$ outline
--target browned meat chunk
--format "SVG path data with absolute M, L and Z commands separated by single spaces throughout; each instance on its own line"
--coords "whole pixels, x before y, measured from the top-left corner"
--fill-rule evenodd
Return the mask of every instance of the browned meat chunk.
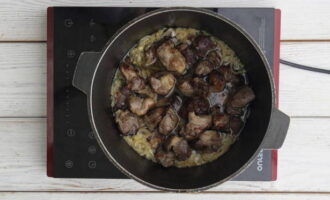
M 182 51 L 183 51 L 190 46 L 188 45 L 190 44 L 184 43 L 180 43 L 182 44 L 177 45 L 177 49 L 182 53 Z
M 156 149 L 163 143 L 164 137 L 162 134 L 160 134 L 156 131 L 152 133 L 152 135 L 147 138 L 147 140 L 153 149 Z
M 200 97 L 197 97 L 193 98 L 191 103 L 187 106 L 192 105 L 193 109 L 192 111 L 196 113 L 198 115 L 207 114 L 209 109 L 209 105 L 210 107 L 208 100 L 205 98 Z
M 150 82 L 151 86 L 156 93 L 162 95 L 167 95 L 172 91 L 173 91 L 176 81 L 175 77 L 170 73 L 166 73 L 158 77 L 156 76 L 154 76 L 150 78 Z
M 239 116 L 237 115 L 242 115 L 242 109 L 240 108 L 236 108 L 230 105 L 230 103 L 228 103 L 226 107 L 226 112 L 230 115 Z
M 136 69 L 131 65 L 129 65 L 125 63 L 121 63 L 120 66 L 120 70 L 123 75 L 125 78 L 127 83 L 127 87 L 132 90 L 134 91 L 138 91 L 144 88 L 145 86 L 144 79 L 138 75 L 138 73 Z
M 229 119 L 230 119 L 228 115 L 226 114 L 221 113 L 217 113 L 213 115 L 213 125 L 216 130 L 220 130 L 225 128 L 229 123 Z
M 216 50 L 209 52 L 206 57 L 207 60 L 211 62 L 214 66 L 214 68 L 216 68 L 220 67 L 222 63 L 221 60 L 220 53 Z
M 154 157 L 155 155 L 156 160 L 163 166 L 165 167 L 169 167 L 174 165 L 175 157 L 174 153 L 170 151 L 168 152 L 164 151 L 160 146 L 156 151 Z
M 231 67 L 229 66 L 221 66 L 219 69 L 220 73 L 222 74 L 224 78 L 227 82 L 231 82 L 233 84 L 237 86 L 242 85 L 240 84 L 244 83 L 243 78 L 242 76 L 238 74 L 234 74 L 232 71 Z
M 195 69 L 195 74 L 200 76 L 204 76 L 208 74 L 213 70 L 213 66 L 212 63 L 206 60 L 201 60 L 197 65 Z
M 154 45 L 152 45 L 152 46 L 145 50 L 145 55 L 144 59 L 145 58 L 144 62 L 145 66 L 149 66 L 153 64 L 157 61 L 156 49 Z
M 138 73 L 136 69 L 131 65 L 127 64 L 123 62 L 121 62 L 119 67 L 121 72 L 125 78 L 127 82 L 128 81 L 131 81 L 133 78 L 138 77 Z
M 196 53 L 195 52 L 193 48 L 192 48 L 187 44 L 182 44 L 178 47 L 183 56 L 185 57 L 187 65 L 190 67 L 191 67 L 196 63 L 197 59 Z
M 207 82 L 200 78 L 195 77 L 193 80 L 193 84 L 194 92 L 196 95 L 201 96 L 206 98 L 209 94 L 209 86 Z
M 140 77 L 136 77 L 132 78 L 132 80 L 128 82 L 127 87 L 131 89 L 133 91 L 139 91 L 145 88 L 145 86 L 144 79 Z
M 116 121 L 120 130 L 123 135 L 135 135 L 140 126 L 138 118 L 136 115 L 126 110 L 127 111 L 125 111 L 120 110 L 116 112 Z
M 254 100 L 255 96 L 254 92 L 253 91 L 250 87 L 246 86 L 245 86 L 241 88 L 233 95 L 233 96 L 230 102 L 230 104 L 231 106 L 236 108 L 239 107 L 243 107 L 247 105 L 249 103 Z
M 191 150 L 189 146 L 187 141 L 183 138 L 178 136 L 173 136 L 171 137 L 170 137 L 166 140 L 164 145 L 166 150 L 169 151 L 173 151 L 175 155 L 178 160 L 185 160 L 189 158 L 191 154 Z
M 236 117 L 232 117 L 230 120 L 230 129 L 232 134 L 235 135 L 239 134 L 239 133 L 243 126 L 243 122 L 240 118 Z
M 146 125 L 150 130 L 154 130 L 158 125 L 162 119 L 165 114 L 166 109 L 163 107 L 160 107 L 156 108 L 147 113 L 144 118 Z
M 166 41 L 157 48 L 157 53 L 158 57 L 161 62 L 165 67 L 168 71 L 176 72 L 180 74 L 183 74 L 186 70 L 186 64 L 187 66 L 184 56 L 174 47 L 174 43 L 170 41 Z
M 125 87 L 122 87 L 121 89 L 116 92 L 114 96 L 115 106 L 116 109 L 126 109 L 127 107 L 127 101 L 128 97 L 131 93 L 130 90 Z
M 207 53 L 209 51 L 215 48 L 216 46 L 216 45 L 211 39 L 209 36 L 201 35 L 194 40 L 193 44 L 195 47 L 195 48 L 197 51 L 198 56 L 204 57 Z
M 222 145 L 222 141 L 220 135 L 216 132 L 218 131 L 211 130 L 207 130 L 201 134 L 198 141 L 194 144 L 195 149 L 204 152 L 209 153 L 218 151 Z
M 178 88 L 181 93 L 186 96 L 192 96 L 194 92 L 193 86 L 191 84 L 189 80 L 183 80 L 178 84 Z
M 202 97 L 195 97 L 186 103 L 184 104 L 187 106 L 182 107 L 182 109 L 180 111 L 180 115 L 185 119 L 189 118 L 188 117 L 188 113 L 193 112 L 194 112 L 198 115 L 207 114 L 209 110 L 210 105 L 208 100 Z
M 215 92 L 219 92 L 223 91 L 226 85 L 226 82 L 223 76 L 223 75 L 216 71 L 212 71 L 209 76 L 209 81 L 211 88 L 211 90 Z
M 196 138 L 199 137 L 200 133 L 211 126 L 212 122 L 212 116 L 210 115 L 203 115 L 199 116 L 194 113 L 195 112 L 190 112 L 188 115 L 189 122 L 187 123 L 183 134 L 184 134 L 184 136 L 187 140 L 191 140 Z
M 176 127 L 179 121 L 179 118 L 176 112 L 171 108 L 169 108 L 166 113 L 165 115 L 161 121 L 158 128 L 159 133 L 164 134 L 162 135 L 167 135 L 173 131 Z
M 129 106 L 131 111 L 139 116 L 141 116 L 147 113 L 149 109 L 153 107 L 154 106 L 156 102 L 155 103 L 154 99 L 148 97 L 146 98 L 141 98 L 133 95 L 129 97 Z
M 148 86 L 150 85 L 146 85 L 144 88 L 138 91 L 135 92 L 142 95 L 140 96 L 146 96 L 151 98 L 155 100 L 156 102 L 157 98 L 157 94 Z

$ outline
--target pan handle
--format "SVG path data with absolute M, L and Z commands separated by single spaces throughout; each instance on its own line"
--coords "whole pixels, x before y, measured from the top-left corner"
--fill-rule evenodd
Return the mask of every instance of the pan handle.
M 289 116 L 288 116 L 276 108 L 274 108 L 273 111 L 272 116 L 268 130 L 267 134 L 262 145 L 263 150 L 264 149 L 279 149 L 283 145 L 289 126 L 290 120 Z
M 96 67 L 98 62 L 101 55 L 101 52 L 82 52 L 79 57 L 74 74 L 72 83 L 74 87 L 75 87 L 80 90 L 86 94 L 88 94 L 90 89 L 92 78 Z

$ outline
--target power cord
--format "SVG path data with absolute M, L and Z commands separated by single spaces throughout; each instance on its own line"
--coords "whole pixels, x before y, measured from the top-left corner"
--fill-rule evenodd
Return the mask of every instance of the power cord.
M 312 67 L 299 64 L 295 63 L 280 59 L 280 63 L 284 64 L 285 65 L 300 69 L 305 70 L 321 73 L 330 74 L 330 70 L 323 69 L 317 68 Z

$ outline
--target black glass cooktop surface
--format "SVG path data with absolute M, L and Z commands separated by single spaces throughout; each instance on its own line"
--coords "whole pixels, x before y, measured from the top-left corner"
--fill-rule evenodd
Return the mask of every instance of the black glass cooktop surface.
M 156 8 L 119 8 L 109 7 L 99 8 L 95 7 L 91 8 L 85 7 L 54 7 L 48 9 L 48 81 L 52 81 L 50 85 L 53 89 L 48 88 L 48 91 L 53 93 L 47 97 L 52 99 L 48 103 L 48 107 L 51 107 L 49 114 L 48 128 L 48 175 L 53 177 L 72 178 L 127 178 L 109 162 L 99 147 L 95 139 L 88 120 L 86 95 L 72 87 L 72 78 L 77 60 L 81 52 L 86 51 L 101 51 L 104 46 L 112 35 L 122 26 L 130 20 L 140 15 L 155 9 Z M 251 34 L 264 50 L 269 61 L 272 67 L 274 56 L 274 15 L 275 9 L 269 8 L 218 8 L 220 9 L 211 9 L 237 22 Z M 272 151 L 263 151 L 259 155 L 256 161 L 244 172 L 235 179 L 237 180 L 274 180 L 274 171 L 276 168 L 276 152 Z

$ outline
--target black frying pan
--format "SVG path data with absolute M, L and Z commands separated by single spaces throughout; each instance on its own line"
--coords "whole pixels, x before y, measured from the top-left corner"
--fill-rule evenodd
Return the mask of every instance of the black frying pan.
M 248 34 L 237 25 L 224 17 L 207 10 L 192 8 L 167 8 L 153 11 L 135 19 L 119 30 L 109 41 L 102 52 L 83 52 L 78 61 L 72 85 L 87 94 L 90 121 L 94 130 L 98 142 L 110 161 L 128 176 L 144 184 L 154 188 L 173 191 L 199 191 L 215 186 L 228 180 L 242 171 L 252 162 L 261 149 L 276 149 L 280 148 L 285 138 L 289 124 L 289 117 L 274 107 L 274 91 L 273 80 L 267 60 L 257 44 Z M 215 161 L 198 167 L 184 168 L 165 168 L 138 155 L 122 138 L 116 126 L 111 112 L 109 95 L 112 79 L 120 61 L 134 44 L 142 37 L 156 31 L 164 26 L 187 27 L 204 30 L 227 43 L 236 53 L 246 68 L 250 83 L 257 97 L 251 105 L 251 113 L 242 132 L 238 141 L 231 147 L 229 151 Z

